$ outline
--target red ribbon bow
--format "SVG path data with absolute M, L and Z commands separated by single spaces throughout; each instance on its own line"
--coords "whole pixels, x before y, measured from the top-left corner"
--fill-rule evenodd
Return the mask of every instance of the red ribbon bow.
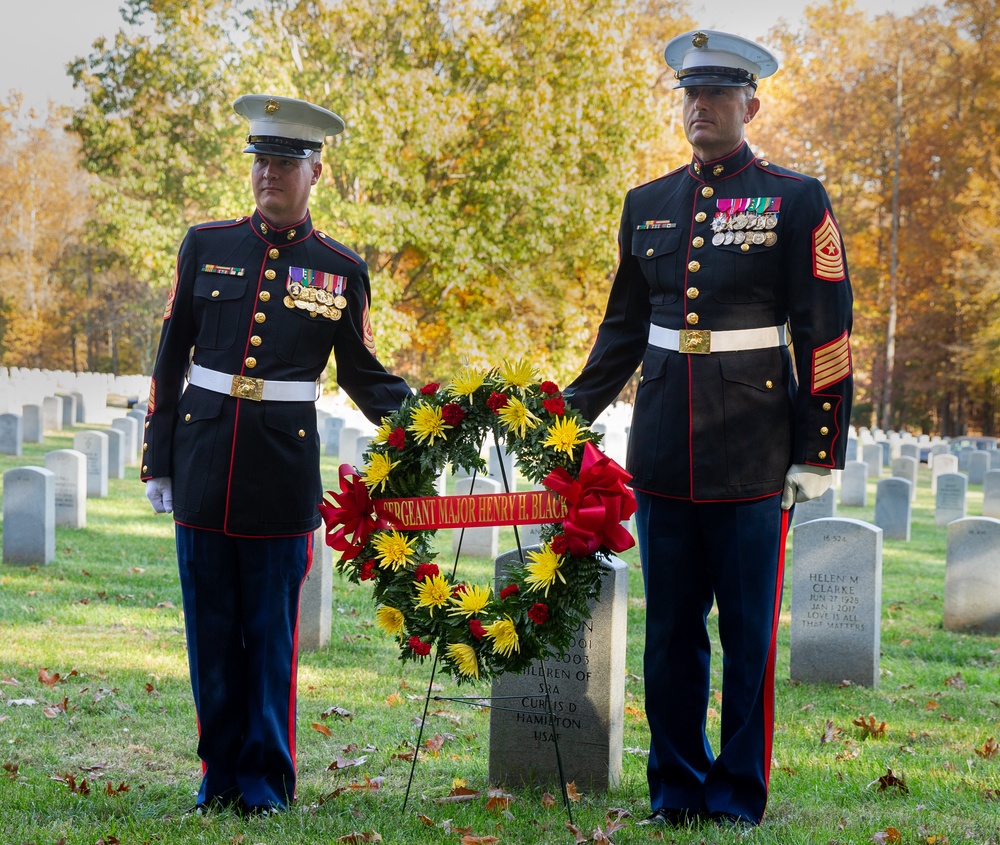
M 368 537 L 374 530 L 389 528 L 385 521 L 377 517 L 365 483 L 350 464 L 344 463 L 339 466 L 340 492 L 326 491 L 332 501 L 323 500 L 318 506 L 327 528 L 326 543 L 334 549 L 342 552 L 341 559 L 347 561 L 356 558 L 366 543 Z
M 585 557 L 603 546 L 614 552 L 623 551 L 634 546 L 634 538 L 620 523 L 630 518 L 636 509 L 634 494 L 624 484 L 631 479 L 630 474 L 588 441 L 585 445 L 579 477 L 575 479 L 562 467 L 555 468 L 544 480 L 543 484 L 568 502 L 568 514 L 562 522 L 570 553 L 575 557 Z

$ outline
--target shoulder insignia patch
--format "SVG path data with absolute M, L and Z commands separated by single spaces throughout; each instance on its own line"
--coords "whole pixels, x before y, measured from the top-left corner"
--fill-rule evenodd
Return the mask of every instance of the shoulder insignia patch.
M 813 232 L 813 271 L 816 278 L 833 282 L 845 280 L 846 274 L 840 232 L 830 212 L 826 210 L 822 222 Z
M 812 392 L 816 394 L 848 377 L 852 370 L 850 348 L 846 330 L 842 335 L 833 341 L 814 350 L 812 368 Z
M 164 321 L 168 320 L 172 314 L 172 310 L 178 286 L 179 278 L 178 272 L 175 265 L 175 273 L 173 282 L 169 292 L 163 316 Z
M 376 349 L 374 339 L 374 335 L 370 317 L 370 313 L 368 301 L 366 295 L 362 316 L 362 333 L 364 344 L 374 358 L 376 355 Z

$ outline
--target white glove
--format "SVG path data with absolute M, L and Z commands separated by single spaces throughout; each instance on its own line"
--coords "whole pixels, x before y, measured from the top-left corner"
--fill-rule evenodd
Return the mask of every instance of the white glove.
M 798 464 L 793 464 L 786 474 L 781 503 L 781 508 L 788 511 L 794 503 L 808 501 L 822 495 L 832 485 L 832 474 L 829 468 Z
M 170 513 L 173 509 L 172 482 L 170 477 L 151 478 L 146 483 L 146 495 L 152 506 L 155 513 Z

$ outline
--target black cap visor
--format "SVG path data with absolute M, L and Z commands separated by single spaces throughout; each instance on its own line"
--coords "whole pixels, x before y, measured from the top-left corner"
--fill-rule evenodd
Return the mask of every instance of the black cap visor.
M 304 159 L 321 149 L 322 144 L 298 139 L 291 139 L 272 136 L 257 136 L 251 135 L 247 137 L 248 145 L 242 152 L 246 153 L 279 156 L 283 157 Z
M 700 86 L 741 87 L 750 85 L 757 89 L 757 79 L 755 75 L 743 69 L 714 66 L 705 66 L 703 67 L 695 67 L 679 71 L 675 75 L 678 80 L 677 88 Z

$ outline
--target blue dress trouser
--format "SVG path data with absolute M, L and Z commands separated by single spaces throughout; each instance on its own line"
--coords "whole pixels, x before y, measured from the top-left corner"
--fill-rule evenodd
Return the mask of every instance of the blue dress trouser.
M 791 511 L 780 510 L 780 495 L 757 500 L 701 503 L 660 497 L 636 491 L 637 529 L 646 595 L 645 696 L 651 739 L 647 772 L 652 808 L 686 809 L 693 813 L 724 812 L 755 823 L 762 819 L 767 799 L 773 730 L 775 640 L 782 588 L 785 540 Z M 714 601 L 717 607 L 723 660 L 720 751 L 714 755 L 705 731 L 710 690 L 710 641 L 706 623 Z
M 176 525 L 176 543 L 185 619 L 190 675 L 199 728 L 198 753 L 203 762 L 203 776 L 197 800 L 253 808 L 284 808 L 294 798 L 297 643 L 300 588 L 311 562 L 312 535 L 270 538 L 231 537 L 219 532 Z

